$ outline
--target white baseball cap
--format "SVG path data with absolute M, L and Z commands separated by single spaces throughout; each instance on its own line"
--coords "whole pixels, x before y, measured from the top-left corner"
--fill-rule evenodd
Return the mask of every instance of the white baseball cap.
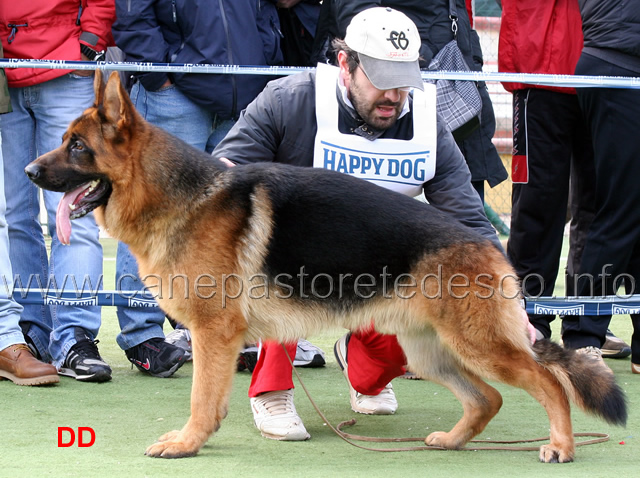
M 346 30 L 345 43 L 358 54 L 361 66 L 367 77 L 375 87 L 381 90 L 409 87 L 424 89 L 419 64 L 419 55 L 421 44 L 421 40 L 414 22 L 402 12 L 386 7 L 374 7 L 362 11 L 354 16 Z

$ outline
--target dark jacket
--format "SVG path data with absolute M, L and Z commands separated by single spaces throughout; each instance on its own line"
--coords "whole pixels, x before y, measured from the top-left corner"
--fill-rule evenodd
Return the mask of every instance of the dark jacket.
M 449 17 L 449 0 L 325 0 L 318 27 L 319 32 L 314 50 L 314 57 L 318 56 L 320 45 L 324 43 L 321 36 L 344 38 L 347 27 L 353 17 L 362 10 L 377 6 L 391 7 L 406 14 L 416 24 L 422 41 L 421 52 L 421 67 L 426 68 L 435 54 L 446 44 L 454 38 L 451 21 Z M 495 131 L 495 116 L 490 98 L 485 84 L 481 82 L 478 86 L 483 103 L 481 126 L 465 139 L 458 142 L 467 162 L 474 181 L 486 180 L 492 187 L 505 180 L 508 176 L 501 160 L 492 142 Z M 476 71 L 482 71 L 483 61 L 479 38 L 476 31 L 471 29 L 471 25 L 466 8 L 465 0 L 455 0 L 458 19 L 457 43 L 470 69 Z
M 640 2 L 636 1 L 604 0 L 579 0 L 580 9 L 583 23 L 584 45 L 584 52 L 633 71 L 640 72 Z
M 125 53 L 127 61 L 144 62 L 207 64 L 230 65 L 276 65 L 282 63 L 278 17 L 274 2 L 264 0 L 164 0 L 116 0 L 117 19 L 113 26 L 113 32 L 116 45 Z M 177 88 L 193 101 L 226 119 L 236 118 L 239 113 L 264 87 L 273 77 L 267 76 L 148 72 L 135 73 L 147 91 L 157 91 L 169 77 Z

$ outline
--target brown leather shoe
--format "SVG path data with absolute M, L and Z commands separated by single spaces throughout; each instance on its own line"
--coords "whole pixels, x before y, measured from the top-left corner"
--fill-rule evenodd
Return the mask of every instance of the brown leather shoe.
M 0 380 L 7 379 L 12 381 L 18 385 L 42 385 L 51 384 L 59 382 L 59 377 L 56 369 L 53 365 L 44 363 L 36 359 L 28 347 L 24 344 L 14 344 L 0 351 Z

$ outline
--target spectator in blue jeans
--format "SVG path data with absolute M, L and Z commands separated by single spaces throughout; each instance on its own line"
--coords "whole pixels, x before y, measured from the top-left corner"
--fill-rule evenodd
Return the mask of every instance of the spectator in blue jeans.
M 51 286 L 67 290 L 97 289 L 102 287 L 102 251 L 99 241 L 99 232 L 92 215 L 75 222 L 69 246 L 64 246 L 57 238 L 55 216 L 61 194 L 45 191 L 44 195 L 52 243 L 49 261 L 39 220 L 39 192 L 23 172 L 24 167 L 37 156 L 58 147 L 67 125 L 94 102 L 93 72 L 20 68 L 7 71 L 13 112 L 2 117 L 3 150 L 6 158 L 5 171 L 8 205 L 7 210 L 13 272 L 19 276 L 24 286 L 34 287 L 47 286 L 50 272 L 55 282 Z M 0 12 L 0 33 L 7 57 L 76 60 L 103 60 L 105 49 L 113 43 L 111 28 L 116 13 L 113 0 L 95 0 L 89 3 L 75 0 L 35 0 L 4 5 Z M 21 322 L 25 337 L 45 361 L 53 360 L 60 373 L 84 381 L 102 382 L 111 379 L 111 369 L 99 355 L 96 338 L 101 322 L 99 307 L 76 307 L 44 304 L 26 306 Z M 135 353 L 155 376 L 171 375 L 184 361 L 185 353 L 179 348 L 164 342 L 164 334 L 145 321 L 138 325 L 130 326 L 139 332 L 128 341 L 129 354 Z
M 222 0 L 215 2 L 196 0 L 189 2 L 169 2 L 116 0 L 116 20 L 113 26 L 113 33 L 116 44 L 124 53 L 126 61 L 137 62 L 256 65 L 274 65 L 282 63 L 278 17 L 274 2 L 267 0 Z M 133 103 L 146 120 L 162 128 L 197 148 L 211 152 L 226 134 L 242 111 L 266 85 L 269 76 L 140 72 L 135 74 L 135 80 L 130 93 Z M 131 362 L 147 373 L 157 374 L 153 367 L 149 369 L 139 351 L 131 348 L 131 343 L 161 335 L 166 314 L 159 308 L 142 308 L 118 307 L 117 312 L 121 330 L 116 340 Z M 121 243 L 118 247 L 116 271 L 116 288 L 120 290 L 141 290 L 144 286 L 138 275 L 137 265 L 127 246 Z M 167 341 L 184 349 L 190 356 L 190 333 L 178 324 L 176 330 L 167 336 Z M 171 363 L 172 357 L 167 355 L 163 360 Z
M 34 356 L 34 351 L 27 346 L 26 341 L 20 326 L 20 319 L 23 307 L 11 297 L 10 292 L 3 287 L 0 291 L 0 380 L 7 379 L 19 385 L 45 385 L 59 382 L 57 371 L 53 365 L 43 363 Z M 0 151 L 0 275 L 4 284 L 11 284 L 13 276 L 9 255 L 9 244 L 5 214 L 5 202 L 3 173 L 2 169 L 3 159 Z
M 0 292 L 0 380 L 7 379 L 19 385 L 45 385 L 59 382 L 57 371 L 55 367 L 37 360 L 33 353 L 27 345 L 19 324 L 21 313 L 23 309 L 10 295 L 11 290 L 2 288 Z M 0 279 L 5 284 L 10 284 L 13 276 L 9 256 L 9 242 L 5 216 L 6 206 L 4 190 L 3 158 L 0 150 Z M 4 70 L 0 70 L 0 115 L 11 111 L 10 99 Z M 0 58 L 4 57 L 0 44 Z
M 15 68 L 6 70 L 13 111 L 0 117 L 6 200 L 11 266 L 26 288 L 46 287 L 51 278 L 51 286 L 73 291 L 75 287 L 95 290 L 100 287 L 102 274 L 102 253 L 97 225 L 91 215 L 75 222 L 70 246 L 64 246 L 56 236 L 56 210 L 62 193 L 44 191 L 44 200 L 52 242 L 49 258 L 39 217 L 39 191 L 23 172 L 25 166 L 39 155 L 57 148 L 69 123 L 93 103 L 93 72 L 50 69 Z M 0 35 L 6 58 L 36 58 L 74 60 L 89 59 L 87 55 L 104 50 L 110 40 L 110 28 L 115 12 L 111 0 L 95 0 L 85 8 L 76 0 L 31 0 L 27 2 L 4 2 L 0 11 Z M 70 376 L 82 381 L 104 382 L 111 379 L 111 369 L 100 357 L 95 339 L 101 323 L 100 308 L 41 304 L 24 306 L 21 323 L 26 339 L 32 343 L 43 361 L 53 361 L 60 374 Z

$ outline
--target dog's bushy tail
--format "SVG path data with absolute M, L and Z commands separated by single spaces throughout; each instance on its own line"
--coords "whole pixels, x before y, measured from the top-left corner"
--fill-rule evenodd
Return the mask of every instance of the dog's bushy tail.
M 555 343 L 545 339 L 537 341 L 533 347 L 537 362 L 551 372 L 563 387 L 569 399 L 586 412 L 600 417 L 609 423 L 617 425 L 625 425 L 627 418 L 627 405 L 625 395 L 621 388 L 617 385 L 614 375 L 603 363 L 583 354 L 577 354 L 574 350 L 566 349 Z

